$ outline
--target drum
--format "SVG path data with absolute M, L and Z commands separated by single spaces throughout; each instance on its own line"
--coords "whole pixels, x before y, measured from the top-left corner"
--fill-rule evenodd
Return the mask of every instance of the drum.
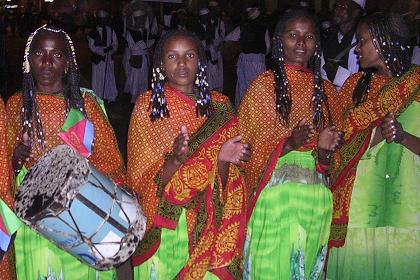
M 40 158 L 35 165 L 30 168 L 18 191 L 15 204 L 16 213 L 29 227 L 57 245 L 83 262 L 99 270 L 106 270 L 119 265 L 128 259 L 135 250 L 139 242 L 143 237 L 146 227 L 146 219 L 135 196 L 117 186 L 109 179 L 89 164 L 87 160 L 68 146 L 60 145 L 50 151 Z

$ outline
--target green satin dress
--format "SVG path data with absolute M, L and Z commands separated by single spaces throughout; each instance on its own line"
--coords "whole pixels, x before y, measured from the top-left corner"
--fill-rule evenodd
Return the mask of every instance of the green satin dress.
M 332 193 L 325 185 L 322 176 L 315 171 L 315 160 L 310 151 L 306 152 L 293 151 L 279 158 L 269 183 L 263 189 L 257 201 L 247 228 L 247 237 L 244 250 L 244 272 L 243 279 L 256 279 L 260 280 L 267 279 L 279 280 L 298 279 L 319 279 L 324 266 L 327 245 L 332 217 Z
M 396 143 L 388 144 L 384 141 L 367 150 L 358 164 L 350 205 L 348 231 L 345 245 L 341 248 L 333 248 L 329 254 L 327 279 L 379 279 L 383 280 L 392 279 L 416 280 L 420 279 L 420 156 L 416 155 L 401 145 Z M 398 118 L 405 131 L 420 138 L 420 103 L 414 101 Z

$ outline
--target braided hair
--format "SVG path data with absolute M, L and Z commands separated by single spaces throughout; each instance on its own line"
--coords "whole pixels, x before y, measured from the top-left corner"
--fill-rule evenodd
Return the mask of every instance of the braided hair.
M 292 106 L 292 101 L 290 85 L 286 73 L 285 68 L 284 47 L 283 49 L 282 37 L 286 24 L 291 20 L 298 18 L 306 18 L 313 22 L 316 27 L 316 20 L 307 10 L 301 9 L 292 9 L 286 11 L 276 26 L 273 38 L 272 57 L 273 69 L 275 80 L 276 108 L 281 124 L 288 126 L 289 124 L 289 117 Z M 320 129 L 326 125 L 326 119 L 323 108 L 326 108 L 328 115 L 328 123 L 332 123 L 327 101 L 327 97 L 324 92 L 324 86 L 321 74 L 321 54 L 320 35 L 317 29 L 316 36 L 316 48 L 313 56 L 309 64 L 314 73 L 314 87 L 312 101 L 313 118 L 312 120 L 315 128 Z
M 210 116 L 211 102 L 206 73 L 206 59 L 204 49 L 200 41 L 197 36 L 189 31 L 183 30 L 174 30 L 164 34 L 157 43 L 154 53 L 152 75 L 152 93 L 149 107 L 151 121 L 162 118 L 169 117 L 169 111 L 167 107 L 167 101 L 164 95 L 164 91 L 165 75 L 163 67 L 164 44 L 171 38 L 179 36 L 191 38 L 197 46 L 199 58 L 198 67 L 198 73 L 196 73 L 195 88 L 197 92 L 196 109 L 197 116 Z
M 63 93 L 66 109 L 65 114 L 67 114 L 71 108 L 79 110 L 86 116 L 83 97 L 80 91 L 80 87 L 79 83 L 80 79 L 80 74 L 76 59 L 74 47 L 73 43 L 67 33 L 60 29 L 53 27 L 48 27 L 44 25 L 33 32 L 28 38 L 25 49 L 23 65 L 23 79 L 22 92 L 23 96 L 22 115 L 22 136 L 25 132 L 28 134 L 30 142 L 36 140 L 39 145 L 44 148 L 45 137 L 39 112 L 36 100 L 36 84 L 30 63 L 30 57 L 32 53 L 32 44 L 37 37 L 47 33 L 52 34 L 64 40 L 66 48 L 65 52 L 67 59 L 67 66 L 62 78 L 63 84 Z
M 362 18 L 359 24 L 366 24 L 372 39 L 375 48 L 381 59 L 385 63 L 386 67 L 393 77 L 400 77 L 409 70 L 411 63 L 410 34 L 408 26 L 404 22 L 401 16 L 393 13 L 376 13 Z M 370 82 L 377 69 L 365 69 L 353 92 L 353 103 L 357 106 L 365 101 L 368 95 Z

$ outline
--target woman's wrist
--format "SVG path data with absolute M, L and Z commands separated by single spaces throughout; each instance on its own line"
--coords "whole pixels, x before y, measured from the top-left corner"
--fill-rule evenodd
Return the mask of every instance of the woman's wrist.
M 325 149 L 321 148 L 318 148 L 317 151 L 317 158 L 319 163 L 323 165 L 329 165 L 331 161 L 332 153 L 332 151 Z

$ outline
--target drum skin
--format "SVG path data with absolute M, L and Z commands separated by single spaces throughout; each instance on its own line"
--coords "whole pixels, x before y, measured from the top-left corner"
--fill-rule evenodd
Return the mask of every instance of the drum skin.
M 112 181 L 90 165 L 87 160 L 67 145 L 60 145 L 51 150 L 39 159 L 35 165 L 30 168 L 17 193 L 15 205 L 16 214 L 32 229 L 75 257 L 98 270 L 107 270 L 119 265 L 128 259 L 134 252 L 139 242 L 143 238 L 146 228 L 146 218 L 135 196 L 124 189 L 116 186 Z

